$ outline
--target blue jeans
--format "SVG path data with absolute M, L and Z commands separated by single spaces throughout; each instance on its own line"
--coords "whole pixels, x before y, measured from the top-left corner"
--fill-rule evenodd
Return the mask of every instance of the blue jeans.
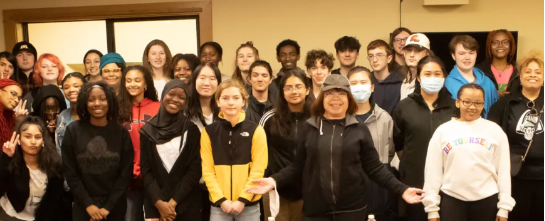
M 239 221 L 259 221 L 260 217 L 260 212 L 259 205 L 254 205 L 252 206 L 246 206 L 241 213 L 237 215 L 233 215 L 224 213 L 222 209 L 220 207 L 216 207 L 212 206 L 211 209 L 210 221 L 234 221 L 232 220 Z

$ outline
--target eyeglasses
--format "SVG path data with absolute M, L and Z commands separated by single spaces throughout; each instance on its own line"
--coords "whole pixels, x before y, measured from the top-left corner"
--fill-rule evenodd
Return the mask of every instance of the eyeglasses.
M 120 73 L 121 71 L 121 69 L 104 69 L 102 70 L 103 74 L 104 74 L 108 75 L 114 73 Z
M 394 38 L 394 43 L 398 44 L 402 42 L 406 42 L 408 38 L 408 37 L 404 38 Z
M 484 102 L 476 102 L 468 101 L 464 101 L 457 99 L 462 102 L 463 106 L 467 107 L 471 107 L 471 105 L 473 105 L 477 108 L 482 108 L 484 106 Z
M 492 47 L 493 45 L 495 47 L 500 45 L 505 46 L 509 46 L 510 42 L 510 40 L 504 40 L 500 42 L 500 41 L 497 40 L 492 42 Z
M 374 55 L 370 54 L 367 56 L 368 60 L 373 60 L 374 58 L 381 59 L 385 57 L 387 55 L 383 54 L 378 54 Z
M 347 95 L 347 92 L 343 90 L 327 90 L 329 91 L 325 91 L 324 94 L 325 96 L 329 96 L 333 95 L 338 96 L 343 96 Z
M 18 96 L 17 92 L 13 91 L 9 91 L 2 89 L 0 89 L 1 90 L 5 92 L 11 93 L 10 94 L 11 98 L 18 98 L 16 99 L 20 100 L 23 98 L 20 96 Z
M 295 87 L 291 86 L 285 86 L 283 89 L 284 92 L 297 92 L 302 91 L 305 87 L 302 85 L 296 85 Z

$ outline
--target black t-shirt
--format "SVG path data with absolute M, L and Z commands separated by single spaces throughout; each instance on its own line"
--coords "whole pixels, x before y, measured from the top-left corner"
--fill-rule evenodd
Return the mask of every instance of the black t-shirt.
M 522 178 L 538 178 L 534 176 L 540 173 L 539 177 L 543 178 L 543 157 L 544 153 L 543 146 L 544 146 L 543 139 L 543 114 L 540 113 L 539 117 L 530 114 L 530 110 L 527 106 L 529 100 L 524 97 L 518 98 L 520 102 L 514 102 L 510 109 L 508 120 L 507 134 L 509 138 L 509 144 L 512 152 L 517 154 L 524 155 L 532 138 L 533 141 L 523 166 L 518 176 Z M 535 109 L 539 112 L 541 112 L 543 108 L 542 98 L 537 98 L 536 103 L 537 103 Z M 537 100 L 541 99 L 541 103 Z
M 364 122 L 370 117 L 371 113 L 371 111 L 368 111 L 367 113 L 359 115 L 356 115 L 356 117 L 358 121 L 363 123 Z

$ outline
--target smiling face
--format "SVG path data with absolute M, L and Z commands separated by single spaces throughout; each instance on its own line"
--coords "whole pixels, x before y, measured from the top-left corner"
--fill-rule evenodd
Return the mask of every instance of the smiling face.
M 102 76 L 104 81 L 113 88 L 119 88 L 121 80 L 122 72 L 121 73 L 121 68 L 114 63 L 110 63 L 110 64 L 105 65 L 102 70 Z
M 254 53 L 253 49 L 249 47 L 243 47 L 238 50 L 237 57 L 236 62 L 237 60 L 237 65 L 242 72 L 248 72 L 251 64 L 256 60 L 256 56 Z
M 218 65 L 221 60 L 219 53 L 213 46 L 207 45 L 206 45 L 201 52 L 201 63 L 205 63 L 210 62 L 214 63 L 214 65 L 218 66 Z
M 290 45 L 286 45 L 286 46 L 281 47 L 279 51 L 279 56 L 277 56 L 277 61 L 281 63 L 283 69 L 286 70 L 291 70 L 297 67 L 297 62 L 300 58 L 300 55 L 298 55 L 295 47 Z
M 323 103 L 325 111 L 324 116 L 329 119 L 337 119 L 342 118 L 345 116 L 348 109 L 349 103 L 347 91 L 340 89 L 332 89 L 327 91 L 321 92 L 324 94 L 324 98 Z
M 95 76 L 100 74 L 100 69 L 99 71 L 100 63 L 100 57 L 98 54 L 94 53 L 89 53 L 85 59 L 85 70 L 88 75 Z
M 76 77 L 68 77 L 70 78 L 66 79 L 62 86 L 63 91 L 65 96 L 69 101 L 69 102 L 73 104 L 77 102 L 77 98 L 81 90 L 81 88 L 83 84 L 82 80 Z
M 51 83 L 55 83 L 57 80 L 59 76 L 59 68 L 56 64 L 49 60 L 44 58 L 41 63 L 40 70 L 41 76 L 44 82 L 44 84 Z
M 145 90 L 147 86 L 144 77 L 143 73 L 142 73 L 138 70 L 135 69 L 133 70 L 128 71 L 125 77 L 125 89 L 127 90 L 131 97 L 143 97 L 144 95 Z
M 35 61 L 35 56 L 31 53 L 28 51 L 25 50 L 20 52 L 16 55 L 17 63 L 19 67 L 22 71 L 30 71 L 34 67 Z
M 303 81 L 303 80 L 295 76 L 290 76 L 286 81 L 283 90 L 284 97 L 288 103 L 288 104 L 293 105 L 298 105 L 304 102 L 306 97 L 309 93 L 310 91 L 308 87 L 307 89 Z
M 16 85 L 11 85 L 0 89 L 0 103 L 3 107 L 3 108 L 8 110 L 12 110 L 17 107 L 18 104 L 22 95 L 22 91 L 20 87 Z
M 543 67 L 541 67 L 538 63 L 534 62 L 530 62 L 527 66 L 523 67 L 520 73 L 520 78 L 523 88 L 528 89 L 534 89 L 538 90 L 542 87 L 544 82 L 544 78 Z
M 91 118 L 97 120 L 103 120 L 101 119 L 107 118 L 108 109 L 108 103 L 106 95 L 103 89 L 98 87 L 94 88 L 93 87 L 89 93 L 89 97 L 87 101 L 87 109 L 89 113 Z
M 495 58 L 502 59 L 507 57 L 509 53 L 510 49 L 510 41 L 507 35 L 503 32 L 499 32 L 494 35 L 491 45 L 491 50 L 492 54 Z
M 218 85 L 218 81 L 214 73 L 213 69 L 207 66 L 206 66 L 201 69 L 201 71 L 197 77 L 196 84 L 196 88 L 199 95 L 203 97 L 212 97 L 214 94 L 216 90 Z
M 331 71 L 326 65 L 322 64 L 322 63 L 321 59 L 317 59 L 314 66 L 307 70 L 312 79 L 313 84 L 321 87 L 327 76 L 331 75 Z
M 231 87 L 227 88 L 222 91 L 218 101 L 217 102 L 220 109 L 226 116 L 236 116 L 240 113 L 245 102 L 244 98 L 243 98 L 239 88 L 237 87 Z
M 148 52 L 148 61 L 154 69 L 162 69 L 164 66 L 166 62 L 166 55 L 165 51 L 162 46 L 158 45 L 153 45 Z
M 462 92 L 456 101 L 456 107 L 460 109 L 460 120 L 469 122 L 480 118 L 482 112 L 484 107 L 484 95 L 482 91 L 478 89 L 466 88 Z
M 359 56 L 359 54 L 357 50 L 353 49 L 346 49 L 348 50 L 340 51 L 337 53 L 337 57 L 339 61 L 342 66 L 347 66 L 349 67 L 354 66 Z
M 262 92 L 267 91 L 269 86 L 272 81 L 271 75 L 265 67 L 261 66 L 255 66 L 252 70 L 250 76 L 250 83 L 252 86 L 253 90 L 257 91 L 258 92 Z
M 174 78 L 177 78 L 181 80 L 185 83 L 189 85 L 191 81 L 191 78 L 192 72 L 189 65 L 186 60 L 181 59 L 181 60 L 178 61 L 174 70 Z
M 475 65 L 477 54 L 477 52 L 473 50 L 467 49 L 465 49 L 461 43 L 458 43 L 455 49 L 455 53 L 451 55 L 455 61 L 458 68 L 464 72 L 467 72 L 472 70 Z
M 13 75 L 14 71 L 14 67 L 6 58 L 2 57 L 1 59 L 0 57 L 0 79 L 8 79 Z
M 41 151 L 43 143 L 44 143 L 42 130 L 40 129 L 38 125 L 32 124 L 27 124 L 22 126 L 20 138 L 20 145 L 24 155 L 36 156 Z
M 187 96 L 184 90 L 180 88 L 173 88 L 167 93 L 166 94 L 162 101 L 164 106 L 168 113 L 173 114 L 175 114 L 186 109 L 186 104 Z

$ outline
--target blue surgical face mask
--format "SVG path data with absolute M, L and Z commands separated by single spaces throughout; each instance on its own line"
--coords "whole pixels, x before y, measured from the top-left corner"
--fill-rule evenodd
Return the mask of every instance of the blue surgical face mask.
M 431 94 L 435 94 L 439 92 L 442 88 L 444 84 L 445 78 L 440 78 L 434 77 L 430 78 L 426 77 L 425 78 L 421 78 L 421 87 L 426 93 Z
M 364 103 L 368 101 L 372 93 L 371 88 L 371 84 L 360 84 L 356 85 L 350 86 L 350 89 L 352 94 L 357 102 L 358 103 Z

